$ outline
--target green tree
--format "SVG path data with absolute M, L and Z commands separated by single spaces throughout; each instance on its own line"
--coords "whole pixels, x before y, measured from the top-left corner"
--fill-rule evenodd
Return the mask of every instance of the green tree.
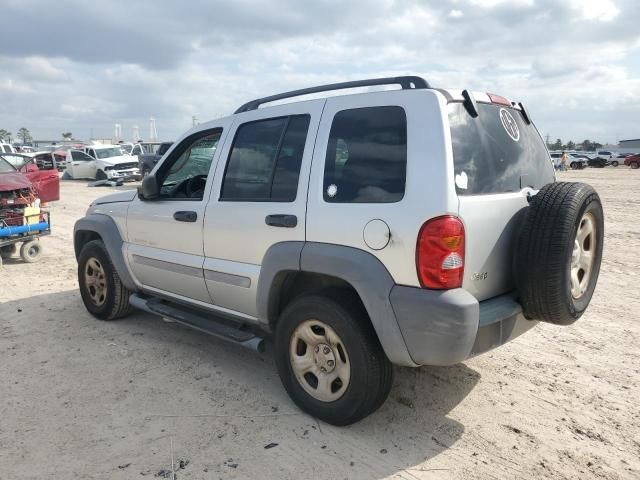
M 11 132 L 9 132 L 3 129 L 0 129 L 0 141 L 4 141 L 9 142 L 11 139 Z
M 72 132 L 66 132 L 62 133 L 63 140 L 71 140 L 72 138 Z
M 576 145 L 575 144 L 573 141 L 569 141 L 565 146 L 565 149 L 568 150 L 575 150 Z
M 558 138 L 554 144 L 552 146 L 552 150 L 561 150 L 563 146 L 562 141 L 562 140 Z
M 28 129 L 24 127 L 23 127 L 18 130 L 17 136 L 22 140 L 22 143 L 26 143 L 32 140 L 32 137 Z

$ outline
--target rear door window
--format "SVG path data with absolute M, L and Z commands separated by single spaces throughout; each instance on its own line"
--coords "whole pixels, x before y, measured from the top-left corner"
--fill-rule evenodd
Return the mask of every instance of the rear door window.
M 406 178 L 407 152 L 407 123 L 404 108 L 396 106 L 381 106 L 352 109 L 340 111 L 335 115 L 331 129 L 325 161 L 324 180 L 324 201 L 332 203 L 391 203 L 400 201 L 404 197 Z
M 296 115 L 292 116 L 268 119 L 251 122 L 241 125 L 237 130 L 223 180 L 220 201 L 250 201 L 291 202 L 295 201 L 298 187 L 299 174 L 310 121 L 310 115 Z
M 554 181 L 554 173 L 547 149 L 535 126 L 524 122 L 521 113 L 517 110 L 503 107 L 499 105 L 478 103 L 478 118 L 472 118 L 465 109 L 462 103 L 451 103 L 448 107 L 453 151 L 456 189 L 458 195 L 471 195 L 516 192 L 526 187 L 538 189 L 546 184 Z

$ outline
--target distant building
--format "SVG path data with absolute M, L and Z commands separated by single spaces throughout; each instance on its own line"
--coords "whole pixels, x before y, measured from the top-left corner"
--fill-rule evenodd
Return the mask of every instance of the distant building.
M 619 143 L 619 149 L 624 150 L 632 150 L 635 152 L 640 152 L 640 139 L 631 139 L 629 140 L 621 140 Z M 627 152 L 622 152 L 625 153 L 629 153 Z
M 640 153 L 640 139 L 632 139 L 628 140 L 621 140 L 617 145 L 613 144 L 608 144 L 604 145 L 597 150 L 600 151 L 611 151 L 619 153 Z

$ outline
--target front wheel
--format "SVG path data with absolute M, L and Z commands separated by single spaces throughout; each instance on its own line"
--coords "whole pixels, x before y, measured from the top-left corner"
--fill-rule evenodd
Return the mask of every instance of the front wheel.
M 96 174 L 96 180 L 105 180 L 108 178 L 106 174 L 103 170 L 98 170 Z
M 611 164 L 614 167 L 618 167 L 619 163 L 618 161 L 612 161 Z
M 122 283 L 119 276 L 112 263 L 106 248 L 101 240 L 93 240 L 84 245 L 78 258 L 78 279 L 80 292 L 84 305 L 91 314 L 100 320 L 114 320 L 126 316 L 131 310 L 129 303 L 130 292 Z
M 640 166 L 640 164 L 637 162 L 631 162 L 630 164 L 630 168 L 633 169 L 638 169 Z
M 275 335 L 275 354 L 278 371 L 284 386 L 290 396 L 299 407 L 313 416 L 333 425 L 350 425 L 372 413 L 384 403 L 392 385 L 392 367 L 383 350 L 361 304 L 351 295 L 336 291 L 329 291 L 322 295 L 312 295 L 300 297 L 289 304 L 279 319 Z

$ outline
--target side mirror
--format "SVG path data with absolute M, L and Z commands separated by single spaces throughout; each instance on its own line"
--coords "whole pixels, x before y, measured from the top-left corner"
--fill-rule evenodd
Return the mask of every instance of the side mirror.
M 159 187 L 156 176 L 150 174 L 143 179 L 142 184 L 138 189 L 138 195 L 141 200 L 145 201 L 157 199 L 159 196 Z

